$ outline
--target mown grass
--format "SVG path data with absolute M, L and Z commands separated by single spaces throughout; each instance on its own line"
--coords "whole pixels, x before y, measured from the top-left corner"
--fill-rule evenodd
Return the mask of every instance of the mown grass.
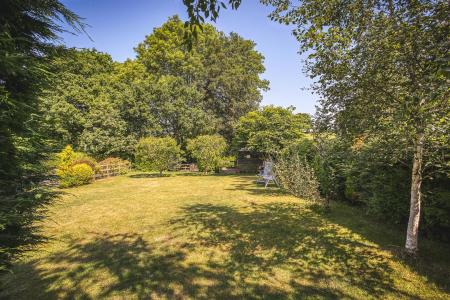
M 12 273 L 2 276 L 3 288 L 0 298 L 21 299 L 95 299 L 104 298 L 127 299 L 406 299 L 449 299 L 450 251 L 448 245 L 422 240 L 420 257 L 415 261 L 402 256 L 404 226 L 396 228 L 371 221 L 354 208 L 335 203 L 329 212 L 287 195 L 276 188 L 264 189 L 255 185 L 254 177 L 238 176 L 172 176 L 159 178 L 148 174 L 133 174 L 98 181 L 90 185 L 66 190 L 64 195 L 51 206 L 49 216 L 43 224 L 43 232 L 50 240 L 16 263 Z

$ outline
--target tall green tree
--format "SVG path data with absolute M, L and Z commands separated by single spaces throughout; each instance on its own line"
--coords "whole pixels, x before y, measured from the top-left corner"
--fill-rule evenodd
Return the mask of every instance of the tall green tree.
M 160 129 L 160 134 L 172 136 L 180 145 L 185 146 L 188 139 L 195 137 L 199 135 L 217 132 L 220 120 L 203 109 L 202 99 L 202 95 L 195 87 L 188 85 L 181 78 L 170 75 L 163 75 L 154 83 L 153 97 L 150 105 L 152 113 Z
M 236 149 L 246 148 L 252 151 L 263 153 L 270 155 L 278 153 L 289 145 L 293 144 L 307 137 L 305 134 L 311 127 L 311 119 L 309 115 L 301 113 L 296 114 L 293 107 L 285 108 L 273 106 L 265 106 L 260 110 L 249 112 L 245 116 L 241 117 L 237 126 L 235 135 L 232 146 Z
M 127 124 L 121 117 L 119 110 L 110 104 L 106 98 L 98 98 L 96 102 L 91 106 L 89 111 L 86 116 L 86 121 L 84 125 L 84 129 L 79 138 L 79 147 L 86 153 L 94 154 L 99 157 L 116 156 L 129 157 L 129 156 L 136 141 L 132 136 L 127 136 Z
M 178 17 L 173 17 L 157 29 L 136 47 L 137 61 L 143 64 L 151 74 L 159 80 L 165 77 L 172 76 L 182 81 L 177 84 L 192 87 L 200 94 L 195 107 L 202 110 L 212 117 L 213 122 L 212 126 L 219 125 L 218 131 L 229 140 L 231 140 L 234 126 L 238 119 L 246 113 L 257 108 L 261 98 L 261 90 L 268 89 L 268 82 L 260 78 L 260 74 L 264 73 L 263 56 L 254 49 L 255 45 L 252 41 L 246 40 L 234 33 L 227 36 L 210 25 L 205 26 L 202 32 L 198 34 L 197 41 L 190 50 L 185 43 L 185 34 L 188 30 Z
M 64 7 L 59 1 L 53 0 L 46 1 L 40 0 L 36 1 L 20 0 L 6 0 L 1 3 L 0 22 L 0 190 L 10 192 L 16 190 L 16 184 L 23 174 L 22 170 L 24 157 L 16 143 L 24 140 L 43 139 L 36 136 L 37 132 L 30 128 L 32 117 L 35 121 L 39 94 L 47 79 L 47 57 L 58 49 L 53 43 L 58 39 L 58 34 L 64 31 L 59 21 L 65 22 L 78 31 L 83 30 L 83 25 L 77 15 Z M 31 152 L 38 143 L 31 143 L 27 151 Z
M 48 123 L 52 124 L 51 137 L 58 142 L 60 146 L 71 144 L 84 151 L 100 158 L 111 155 L 129 156 L 134 143 L 144 134 L 153 133 L 150 127 L 154 124 L 149 108 L 143 107 L 140 102 L 147 98 L 147 94 L 142 95 L 142 90 L 147 91 L 141 83 L 137 84 L 125 76 L 131 74 L 136 82 L 140 79 L 141 73 L 133 69 L 137 66 L 131 66 L 127 63 L 119 67 L 108 54 L 86 49 L 80 50 L 71 49 L 64 55 L 55 57 L 52 61 L 52 86 L 45 90 L 41 98 L 41 109 Z
M 142 137 L 156 134 L 161 132 L 162 130 L 158 123 L 157 117 L 154 113 L 153 109 L 157 106 L 152 101 L 156 98 L 155 87 L 159 87 L 151 73 L 147 72 L 145 66 L 135 60 L 128 60 L 123 63 L 115 63 L 115 69 L 110 82 L 116 90 L 120 91 L 123 95 L 117 103 L 117 107 L 122 118 L 127 123 L 127 134 L 132 136 L 137 140 Z
M 76 31 L 82 31 L 84 26 L 79 17 L 68 9 L 57 0 L 5 0 L 1 2 L 0 17 L 0 240 L 0 272 L 4 269 L 11 260 L 34 243 L 36 236 L 36 230 L 33 222 L 38 216 L 35 209 L 46 202 L 46 194 L 29 187 L 38 175 L 42 175 L 39 163 L 47 151 L 47 139 L 41 116 L 38 110 L 39 96 L 43 87 L 48 83 L 48 57 L 59 50 L 56 45 L 58 34 L 64 31 L 63 22 Z

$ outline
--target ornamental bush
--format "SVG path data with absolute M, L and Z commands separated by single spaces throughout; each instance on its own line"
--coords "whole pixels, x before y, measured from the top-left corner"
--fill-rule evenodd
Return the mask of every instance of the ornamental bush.
M 202 135 L 192 139 L 188 140 L 187 149 L 191 155 L 196 161 L 198 165 L 200 170 L 206 172 L 213 171 L 218 168 L 229 165 L 230 158 L 224 156 L 227 146 L 225 139 L 219 135 Z
M 136 166 L 143 171 L 159 171 L 160 175 L 165 171 L 177 165 L 181 160 L 182 151 L 176 141 L 170 137 L 149 137 L 141 139 L 136 147 L 135 154 L 136 162 Z
M 98 171 L 99 169 L 99 167 L 97 161 L 93 158 L 86 154 L 81 152 L 75 152 L 75 157 L 73 161 L 72 162 L 72 166 L 75 165 L 82 164 L 86 164 L 91 167 L 94 172 Z
M 61 152 L 57 154 L 57 168 L 56 173 L 60 180 L 60 187 L 67 187 L 76 186 L 88 183 L 92 181 L 97 165 L 96 161 L 92 158 L 85 154 L 80 152 L 75 152 L 72 147 L 68 144 Z
M 59 170 L 57 174 L 60 178 L 60 187 L 68 187 L 77 186 L 89 183 L 92 181 L 94 175 L 94 171 L 89 165 L 84 163 L 74 165 L 67 169 L 63 170 Z

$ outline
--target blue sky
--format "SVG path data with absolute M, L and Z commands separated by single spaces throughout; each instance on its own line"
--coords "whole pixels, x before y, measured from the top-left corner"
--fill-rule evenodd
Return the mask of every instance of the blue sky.
M 225 33 L 236 32 L 245 38 L 255 41 L 257 50 L 265 56 L 265 63 L 266 71 L 261 77 L 270 81 L 270 90 L 263 93 L 262 105 L 273 104 L 286 107 L 292 105 L 296 107 L 298 112 L 314 113 L 317 97 L 308 90 L 311 80 L 302 71 L 302 57 L 298 54 L 299 44 L 292 35 L 290 27 L 273 22 L 267 17 L 271 9 L 262 5 L 256 0 L 245 0 L 237 11 L 223 10 L 214 26 Z M 181 0 L 130 0 L 126 1 L 114 0 L 62 0 L 65 5 L 85 19 L 90 26 L 87 30 L 93 41 L 84 35 L 74 36 L 70 34 L 63 34 L 64 43 L 69 47 L 92 48 L 108 53 L 117 61 L 123 61 L 128 58 L 134 58 L 135 54 L 133 48 L 157 27 L 166 21 L 168 17 L 178 14 L 182 19 L 186 19 L 186 12 Z

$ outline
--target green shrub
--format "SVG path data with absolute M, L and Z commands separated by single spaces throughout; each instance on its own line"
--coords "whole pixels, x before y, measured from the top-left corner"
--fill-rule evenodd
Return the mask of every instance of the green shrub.
M 75 157 L 72 162 L 72 165 L 85 164 L 89 165 L 92 169 L 92 170 L 97 171 L 99 170 L 99 168 L 98 164 L 95 159 L 84 153 L 80 152 L 75 152 Z
M 294 155 L 298 155 L 302 160 L 306 160 L 309 163 L 313 163 L 314 159 L 317 154 L 317 150 L 313 140 L 306 138 L 301 138 L 292 143 L 288 145 L 280 151 L 280 154 L 284 156 Z
M 160 175 L 165 171 L 177 165 L 181 160 L 182 151 L 173 138 L 169 137 L 164 137 L 160 138 L 156 137 L 148 137 L 140 140 L 136 148 L 135 154 L 136 162 L 136 166 L 143 171 L 159 171 Z
M 290 193 L 297 197 L 313 201 L 321 200 L 319 193 L 319 183 L 316 177 L 313 167 L 308 163 L 304 157 L 302 158 L 298 153 L 286 152 L 277 156 L 274 166 L 274 172 L 276 179 L 281 186 Z
M 94 174 L 94 172 L 90 166 L 84 163 L 80 163 L 82 164 L 77 164 L 63 170 L 58 170 L 57 174 L 60 178 L 60 187 L 69 187 L 81 185 L 86 184 L 92 181 Z
M 224 156 L 227 146 L 225 139 L 219 135 L 203 135 L 197 137 L 193 139 L 188 140 L 187 149 L 191 155 L 196 161 L 200 170 L 206 172 L 212 171 L 224 166 L 230 165 L 230 157 L 226 157 Z
M 450 242 L 450 184 L 448 176 L 447 178 L 438 178 L 433 181 L 435 182 L 427 182 L 424 186 L 424 203 L 423 209 L 424 213 L 423 218 L 423 229 L 428 236 L 448 242 Z
M 344 144 L 338 140 L 333 138 L 324 138 L 316 141 L 317 151 L 313 161 L 315 173 L 320 184 L 319 189 L 322 196 L 329 200 L 345 200 L 345 177 L 344 173 L 345 165 L 348 160 L 348 152 L 347 152 Z
M 407 223 L 409 214 L 410 196 L 410 187 L 409 170 L 405 167 L 398 165 L 381 167 L 372 164 L 370 171 L 370 176 L 365 176 L 365 174 L 361 174 L 360 177 L 366 179 L 360 183 L 361 200 L 366 204 L 366 209 L 368 214 L 382 220 L 388 221 L 392 223 L 403 224 Z
M 68 187 L 80 185 L 88 183 L 92 181 L 96 168 L 97 170 L 97 164 L 95 160 L 87 155 L 83 153 L 79 152 L 75 152 L 72 147 L 68 144 L 61 152 L 57 154 L 57 168 L 56 173 L 60 180 L 60 187 Z
M 322 138 L 317 137 L 313 144 L 308 141 L 297 144 L 290 145 L 281 152 L 284 156 L 298 154 L 300 161 L 299 165 L 295 156 L 290 166 L 286 161 L 285 167 L 287 175 L 278 175 L 283 183 L 284 187 L 294 193 L 292 188 L 294 182 L 301 180 L 300 171 L 294 171 L 301 169 L 308 170 L 302 164 L 313 162 L 314 172 L 318 182 L 321 195 L 330 200 L 345 201 L 353 205 L 358 203 L 367 215 L 388 222 L 396 224 L 406 224 L 408 220 L 410 200 L 410 184 L 411 170 L 403 163 L 411 161 L 412 157 L 400 140 L 395 143 L 388 143 L 381 140 L 363 135 L 351 141 L 330 134 Z M 441 240 L 450 241 L 450 186 L 450 179 L 446 167 L 433 162 L 432 157 L 427 157 L 429 166 L 424 173 L 424 177 L 422 185 L 422 208 L 421 233 Z M 301 195 L 299 191 L 295 193 Z

